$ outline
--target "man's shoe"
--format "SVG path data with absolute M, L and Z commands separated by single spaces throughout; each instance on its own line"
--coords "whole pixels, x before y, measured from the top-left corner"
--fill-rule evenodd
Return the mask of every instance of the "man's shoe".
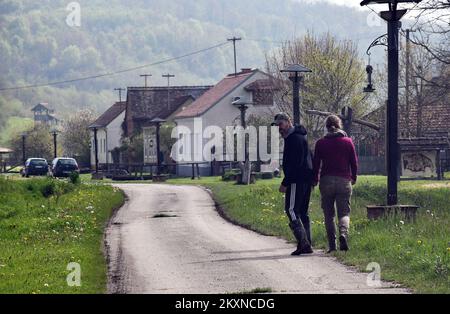
M 337 251 L 336 248 L 331 248 L 325 253 L 329 254 L 333 253 Z
M 340 250 L 343 251 L 348 251 L 349 249 L 347 241 L 347 238 L 345 236 L 341 235 L 339 238 L 340 246 Z
M 313 250 L 310 245 L 305 245 L 302 247 L 299 245 L 295 251 L 291 253 L 291 255 L 296 256 L 304 254 L 312 254 L 313 252 Z
M 301 254 L 312 254 L 313 252 L 313 250 L 311 246 L 309 245 L 304 247 L 301 250 Z

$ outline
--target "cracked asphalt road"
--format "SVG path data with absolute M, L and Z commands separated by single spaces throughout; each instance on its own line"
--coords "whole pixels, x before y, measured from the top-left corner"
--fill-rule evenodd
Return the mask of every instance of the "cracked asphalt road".
M 406 289 L 399 288 L 389 283 L 383 282 L 381 287 L 371 287 L 366 284 L 368 274 L 355 272 L 320 251 L 308 256 L 291 257 L 290 252 L 294 249 L 294 245 L 280 238 L 263 236 L 230 223 L 220 217 L 208 192 L 199 187 L 189 186 L 130 184 L 117 184 L 126 194 L 128 199 L 124 206 L 113 216 L 106 230 L 105 240 L 108 263 L 108 293 L 175 293 L 180 294 L 203 293 L 233 293 L 250 291 L 256 288 L 270 288 L 275 293 L 408 293 Z

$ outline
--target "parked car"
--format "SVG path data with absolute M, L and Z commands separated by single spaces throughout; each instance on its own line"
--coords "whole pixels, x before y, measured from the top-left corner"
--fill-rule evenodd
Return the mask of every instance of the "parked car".
M 24 167 L 21 172 L 22 176 L 27 177 L 31 175 L 40 176 L 45 176 L 47 175 L 49 170 L 49 166 L 46 160 L 47 159 L 39 158 L 30 158 L 26 160 Z
M 73 172 L 80 172 L 79 167 L 75 159 L 71 158 L 55 158 L 52 162 L 51 171 L 52 169 L 52 175 L 55 177 L 67 177 Z

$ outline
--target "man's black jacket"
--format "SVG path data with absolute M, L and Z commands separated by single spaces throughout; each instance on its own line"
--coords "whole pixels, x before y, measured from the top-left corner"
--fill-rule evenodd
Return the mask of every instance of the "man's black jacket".
M 312 183 L 312 157 L 308 146 L 306 129 L 302 126 L 295 126 L 294 132 L 289 135 L 285 140 L 284 144 L 283 163 L 283 171 L 285 176 L 281 184 L 286 187 L 293 183 Z

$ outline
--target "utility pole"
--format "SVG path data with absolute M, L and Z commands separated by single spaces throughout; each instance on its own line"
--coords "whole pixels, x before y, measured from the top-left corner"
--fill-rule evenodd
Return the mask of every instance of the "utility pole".
M 234 75 L 237 76 L 237 64 L 236 47 L 236 41 L 241 41 L 242 39 L 243 38 L 238 38 L 234 36 L 233 38 L 228 38 L 227 41 L 231 41 L 233 42 L 234 52 L 234 66 L 235 70 Z
M 399 43 L 398 38 L 401 18 L 406 12 L 406 10 L 398 10 L 395 2 L 391 7 L 391 11 L 384 11 L 380 14 L 382 18 L 388 22 L 388 90 L 387 117 L 386 126 L 388 131 L 387 134 L 388 139 L 386 152 L 388 157 L 388 188 L 387 205 L 394 205 L 398 203 L 397 193 L 398 185 L 397 181 L 400 155 L 398 142 L 398 84 L 399 62 L 398 58 L 399 52 Z
M 386 109 L 386 152 L 387 170 L 388 178 L 387 183 L 388 187 L 387 200 L 387 206 L 398 205 L 398 180 L 400 160 L 400 151 L 398 141 L 398 120 L 399 68 L 399 30 L 401 26 L 400 20 L 406 13 L 407 9 L 398 9 L 398 3 L 418 3 L 422 0 L 362 0 L 361 6 L 373 4 L 388 4 L 389 10 L 380 12 L 380 17 L 387 22 L 388 69 L 388 97 Z
M 409 99 L 410 93 L 410 68 L 411 64 L 410 55 L 410 33 L 415 31 L 410 29 L 406 29 L 406 57 L 405 78 L 405 100 L 406 104 L 405 108 L 406 112 L 406 123 L 408 135 L 410 135 L 410 109 L 411 111 L 410 102 L 410 97 Z
M 26 133 L 22 133 L 22 160 L 24 165 L 26 161 L 26 138 L 27 134 Z
M 162 75 L 162 77 L 167 78 L 168 85 L 167 86 L 167 105 L 169 111 L 170 109 L 170 79 L 176 76 L 171 74 L 167 73 L 169 74 L 166 74 Z
M 282 73 L 289 73 L 289 78 L 293 83 L 293 119 L 294 125 L 300 125 L 300 88 L 300 84 L 303 79 L 302 73 L 308 73 L 312 72 L 312 70 L 300 64 L 292 64 L 279 71 Z
M 57 158 L 57 138 L 58 132 L 55 127 L 55 129 L 54 129 L 50 132 L 53 136 L 54 152 L 54 158 Z
M 145 86 L 147 89 L 147 78 L 153 76 L 150 74 L 144 74 L 140 75 L 140 77 L 144 77 L 145 81 Z
M 114 90 L 119 92 L 119 102 L 122 102 L 122 91 L 126 91 L 125 90 L 124 88 L 115 88 Z
M 94 142 L 95 160 L 95 172 L 97 175 L 98 171 L 98 167 L 99 163 L 98 156 L 98 136 L 97 138 L 98 131 L 97 127 L 95 127 L 93 128 L 94 132 Z

